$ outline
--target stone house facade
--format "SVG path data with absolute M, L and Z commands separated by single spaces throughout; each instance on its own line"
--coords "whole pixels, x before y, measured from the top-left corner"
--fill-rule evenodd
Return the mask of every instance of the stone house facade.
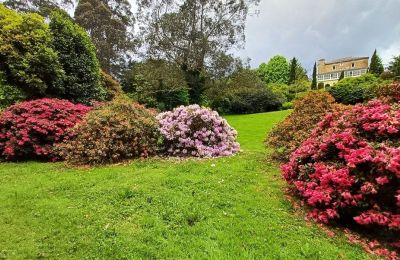
M 322 59 L 317 62 L 317 81 L 319 85 L 322 82 L 325 86 L 331 86 L 335 84 L 339 79 L 343 71 L 345 77 L 358 77 L 366 73 L 367 73 L 369 65 L 369 57 L 349 57 L 347 58 L 338 59 L 330 61 L 325 61 L 325 59 Z

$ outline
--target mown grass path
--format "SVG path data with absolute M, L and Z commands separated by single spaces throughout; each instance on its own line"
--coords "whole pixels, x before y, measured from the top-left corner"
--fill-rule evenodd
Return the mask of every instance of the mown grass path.
M 80 169 L 67 169 L 60 163 L 0 163 L 0 259 L 44 258 L 73 259 L 95 258 L 102 259 L 154 259 L 159 258 L 194 259 L 363 259 L 367 257 L 358 246 L 350 245 L 343 236 L 329 237 L 316 227 L 307 225 L 300 216 L 295 215 L 291 206 L 285 199 L 282 190 L 284 186 L 277 166 L 265 160 L 266 151 L 262 143 L 267 131 L 286 116 L 288 112 L 274 112 L 252 115 L 227 117 L 229 122 L 238 130 L 243 152 L 235 157 L 199 161 L 193 160 L 182 162 L 153 160 L 137 161 L 127 165 L 110 166 L 84 170 Z

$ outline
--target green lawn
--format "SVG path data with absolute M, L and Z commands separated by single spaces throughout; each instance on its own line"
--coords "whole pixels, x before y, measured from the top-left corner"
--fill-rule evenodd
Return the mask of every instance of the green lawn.
M 153 160 L 137 161 L 130 164 L 83 170 L 65 168 L 62 163 L 0 163 L 0 259 L 47 258 L 66 258 L 70 259 L 99 258 L 136 259 L 140 258 L 255 259 L 363 259 L 367 257 L 360 247 L 349 244 L 343 236 L 329 237 L 317 227 L 306 225 L 301 216 L 295 214 L 290 203 L 285 200 L 282 190 L 284 186 L 277 166 L 265 160 L 266 152 L 262 142 L 268 130 L 285 116 L 287 111 L 252 115 L 227 117 L 232 126 L 238 130 L 243 152 L 235 157 L 199 161 L 195 160 L 183 162 Z

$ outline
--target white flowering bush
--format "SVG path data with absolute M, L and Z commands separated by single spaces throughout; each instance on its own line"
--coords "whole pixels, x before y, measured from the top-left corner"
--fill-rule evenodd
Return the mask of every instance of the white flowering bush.
M 218 112 L 196 105 L 181 106 L 171 111 L 160 113 L 157 117 L 160 124 L 160 132 L 164 138 L 164 145 L 167 152 L 172 155 L 177 156 L 187 156 L 205 157 L 228 156 L 240 151 L 240 144 L 236 142 L 237 134 L 236 130 L 229 125 L 226 120 L 219 116 Z

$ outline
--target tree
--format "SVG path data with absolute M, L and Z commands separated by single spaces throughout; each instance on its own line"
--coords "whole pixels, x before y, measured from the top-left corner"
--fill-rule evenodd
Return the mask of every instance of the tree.
M 5 2 L 4 0 L 4 5 L 9 8 L 12 9 L 22 12 L 36 12 L 47 17 L 51 12 L 51 11 L 62 8 L 67 9 L 73 6 L 75 0 L 6 0 Z
M 272 57 L 267 64 L 263 63 L 258 68 L 257 72 L 259 76 L 266 84 L 275 83 L 280 83 L 287 84 L 289 80 L 289 66 L 287 61 L 285 57 L 283 56 L 277 55 L 273 57 Z
M 388 66 L 389 71 L 393 73 L 395 77 L 399 77 L 400 75 L 400 55 L 398 56 L 393 57 L 392 61 L 390 62 L 389 67 Z
M 100 70 L 98 61 L 96 57 L 96 50 L 87 33 L 69 17 L 67 13 L 60 11 L 56 11 L 51 14 L 50 29 L 53 36 L 52 46 L 57 51 L 60 62 L 65 72 L 64 85 L 64 90 L 56 95 L 75 102 L 88 104 L 93 100 L 104 100 L 106 94 L 105 90 L 101 87 L 100 80 Z
M 196 103 L 201 102 L 205 83 L 204 72 L 210 69 L 213 64 L 213 60 L 222 53 L 226 53 L 233 47 L 240 47 L 244 40 L 245 22 L 250 8 L 253 4 L 257 4 L 260 0 L 185 0 L 169 1 L 147 0 L 138 0 L 138 18 L 142 29 L 142 36 L 144 44 L 145 55 L 150 58 L 159 59 L 164 59 L 179 65 L 185 74 L 187 82 L 189 86 L 191 102 Z
M 317 84 L 317 67 L 315 62 L 314 64 L 312 78 L 312 80 L 311 89 L 314 90 L 318 89 Z
M 289 85 L 294 83 L 296 80 L 296 71 L 298 66 L 298 62 L 296 58 L 294 57 L 293 56 L 292 60 L 291 60 L 289 65 L 290 69 L 289 75 L 289 79 L 288 83 Z
M 369 73 L 371 73 L 377 76 L 380 76 L 384 71 L 384 66 L 383 66 L 381 58 L 378 56 L 376 48 L 371 58 L 371 61 L 369 69 Z
M 62 89 L 62 81 L 64 76 L 64 72 L 59 62 L 57 53 L 51 48 L 52 36 L 48 26 L 44 21 L 43 17 L 34 13 L 24 13 L 20 14 L 1 5 L 0 6 L 0 70 L 5 85 L 12 86 L 18 89 L 21 94 L 27 98 L 37 98 L 42 97 L 50 93 L 56 93 Z
M 289 74 L 289 80 L 288 85 L 293 84 L 297 81 L 302 80 L 308 80 L 307 71 L 304 69 L 300 63 L 297 58 L 293 57 L 289 64 L 289 69 L 290 67 Z
M 133 40 L 133 30 L 134 22 L 129 1 L 125 0 L 79 0 L 77 7 L 76 6 L 74 17 L 77 23 L 87 30 L 91 38 L 97 49 L 97 56 L 104 71 L 118 78 L 121 78 L 123 71 L 127 64 L 127 62 L 130 58 L 128 52 L 134 49 L 135 44 Z

